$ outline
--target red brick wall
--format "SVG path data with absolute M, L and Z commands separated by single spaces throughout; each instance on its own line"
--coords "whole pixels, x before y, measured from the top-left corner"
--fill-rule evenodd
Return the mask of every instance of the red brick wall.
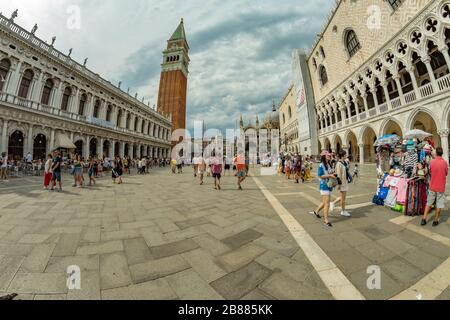
M 187 86 L 187 79 L 181 71 L 170 71 L 161 73 L 158 103 L 158 111 L 159 111 L 165 114 L 172 114 L 173 130 L 186 128 L 186 108 Z

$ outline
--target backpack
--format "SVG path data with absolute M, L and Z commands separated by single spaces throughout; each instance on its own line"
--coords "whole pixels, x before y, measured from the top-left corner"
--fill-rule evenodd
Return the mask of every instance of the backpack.
M 349 167 L 347 163 L 348 162 L 341 161 L 341 164 L 345 167 L 346 171 L 347 181 L 350 185 L 353 181 L 353 177 L 350 172 Z

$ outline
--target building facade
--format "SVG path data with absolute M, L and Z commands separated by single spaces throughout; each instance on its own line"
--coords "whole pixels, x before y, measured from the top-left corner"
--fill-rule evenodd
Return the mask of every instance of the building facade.
M 54 48 L 55 37 L 51 45 L 41 40 L 35 35 L 37 27 L 28 32 L 14 22 L 15 13 L 10 19 L 0 14 L 0 152 L 8 152 L 11 159 L 22 159 L 26 153 L 31 152 L 35 159 L 41 158 L 54 149 L 71 144 L 75 145 L 77 153 L 86 158 L 90 156 L 103 156 L 128 155 L 132 157 L 148 156 L 161 158 L 170 156 L 171 122 L 169 118 L 162 115 L 86 68 L 86 60 L 84 65 L 79 64 L 66 55 Z
M 163 60 L 158 99 L 158 111 L 163 114 L 171 116 L 172 122 L 172 130 L 186 129 L 186 113 L 187 93 L 189 58 L 189 47 L 186 36 L 183 19 L 172 36 L 168 41 L 167 48 L 163 53 Z
M 299 125 L 297 108 L 296 103 L 296 96 L 295 92 L 294 85 L 291 85 L 282 100 L 279 107 L 279 116 L 281 145 L 280 150 L 284 153 L 301 153 L 300 147 L 299 134 Z
M 406 131 L 416 128 L 432 133 L 436 144 L 442 146 L 448 160 L 448 152 L 450 121 L 450 58 L 449 54 L 450 32 L 450 0 L 365 0 L 363 1 L 338 1 L 323 30 L 309 54 L 307 59 L 314 95 L 320 148 L 335 151 L 346 149 L 352 157 L 362 163 L 374 161 L 375 156 L 374 141 L 381 135 L 393 133 L 403 136 Z
M 251 163 L 254 164 L 259 163 L 265 155 L 277 156 L 278 154 L 280 142 L 279 132 L 280 128 L 279 115 L 279 110 L 276 109 L 275 103 L 273 103 L 272 110 L 271 112 L 266 113 L 264 120 L 260 122 L 259 117 L 255 115 L 255 123 L 253 123 L 251 119 L 247 121 L 247 123 L 244 122 L 244 117 L 241 115 L 239 123 L 239 128 L 241 137 L 245 137 L 245 148 L 246 156 L 249 157 Z M 266 144 L 262 141 L 268 142 Z M 268 135 L 265 137 L 262 135 Z M 236 144 L 234 148 L 237 148 Z

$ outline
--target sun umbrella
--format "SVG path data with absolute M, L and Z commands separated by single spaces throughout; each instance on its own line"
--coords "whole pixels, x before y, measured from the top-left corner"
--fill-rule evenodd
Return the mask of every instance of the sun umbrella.
M 398 143 L 401 139 L 398 135 L 392 134 L 387 134 L 377 139 L 374 145 L 375 146 L 391 145 L 394 144 Z
M 428 137 L 432 137 L 434 135 L 418 129 L 413 129 L 405 134 L 404 138 L 405 140 L 418 139 L 422 140 Z

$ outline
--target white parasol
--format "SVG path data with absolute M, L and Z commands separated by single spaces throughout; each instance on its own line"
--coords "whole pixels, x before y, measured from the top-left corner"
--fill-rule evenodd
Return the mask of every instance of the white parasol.
M 434 135 L 418 129 L 413 129 L 405 134 L 404 138 L 405 140 L 418 139 L 422 140 L 428 137 L 432 137 Z

